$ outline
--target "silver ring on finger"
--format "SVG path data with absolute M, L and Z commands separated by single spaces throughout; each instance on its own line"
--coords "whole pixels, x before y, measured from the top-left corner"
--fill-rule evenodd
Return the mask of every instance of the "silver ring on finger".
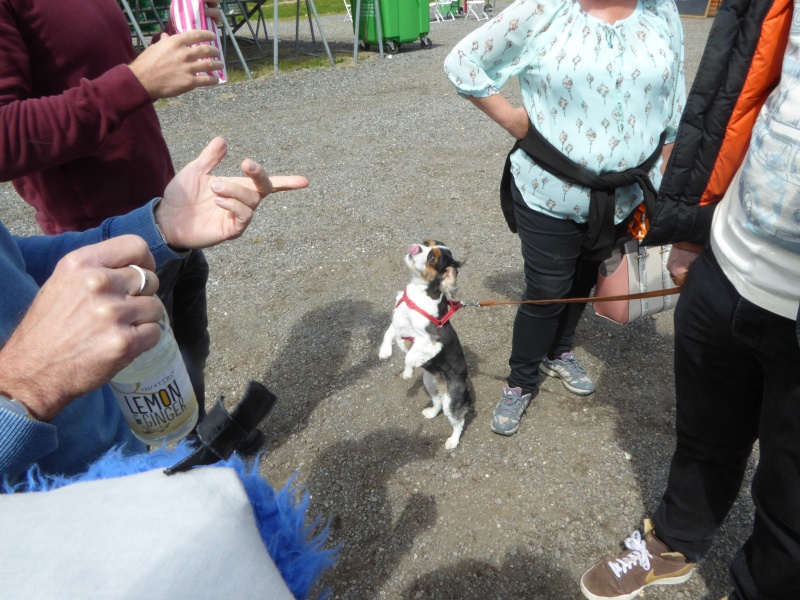
M 147 275 L 146 271 L 137 265 L 132 264 L 127 266 L 135 270 L 139 273 L 141 279 L 140 284 L 138 290 L 131 296 L 138 296 L 142 294 L 148 286 L 149 280 L 148 273 Z

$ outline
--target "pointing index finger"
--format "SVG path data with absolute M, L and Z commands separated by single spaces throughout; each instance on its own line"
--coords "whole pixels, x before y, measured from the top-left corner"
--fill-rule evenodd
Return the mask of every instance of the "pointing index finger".
M 309 183 L 308 179 L 303 176 L 274 176 L 269 178 L 270 180 L 273 192 L 275 192 L 302 189 L 308 187 Z

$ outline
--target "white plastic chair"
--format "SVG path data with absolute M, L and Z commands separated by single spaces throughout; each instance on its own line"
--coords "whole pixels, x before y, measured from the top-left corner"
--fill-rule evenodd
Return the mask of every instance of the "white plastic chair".
M 483 9 L 486 2 L 486 0 L 467 0 L 466 4 L 467 6 L 467 12 L 465 16 L 465 22 L 467 19 L 471 13 L 478 21 L 487 19 L 488 21 L 489 17 Z M 476 6 L 481 8 L 481 12 L 483 13 L 483 17 L 479 16 L 475 9 Z
M 350 20 L 348 21 L 352 22 L 351 4 L 346 1 L 348 0 L 343 0 L 344 5 L 346 9 L 347 13 L 344 19 L 346 21 Z
M 429 10 L 431 11 L 436 22 L 441 22 L 443 19 L 441 14 L 438 9 L 438 4 L 439 4 L 438 0 L 434 0 L 429 3 Z
M 455 22 L 455 18 L 452 12 L 452 0 L 437 0 L 428 5 L 434 7 L 434 11 L 437 21 L 444 22 L 449 18 Z

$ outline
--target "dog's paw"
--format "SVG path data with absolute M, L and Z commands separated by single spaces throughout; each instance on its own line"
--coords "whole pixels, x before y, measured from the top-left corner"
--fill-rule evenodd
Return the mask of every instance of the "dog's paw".
M 432 419 L 436 417 L 439 413 L 440 409 L 432 406 L 425 409 L 421 411 L 423 416 L 428 419 Z
M 413 376 L 413 367 L 407 364 L 402 374 L 403 379 L 407 380 L 412 378 Z
M 392 354 L 392 349 L 391 344 L 384 344 L 380 347 L 378 355 L 380 359 L 388 359 Z
M 438 355 L 442 347 L 441 343 L 437 342 L 429 346 L 431 347 L 425 351 L 407 354 L 406 362 L 414 367 L 421 367 L 427 363 L 433 358 Z
M 453 435 L 446 441 L 445 445 L 445 449 L 449 450 L 453 450 L 458 446 L 460 439 L 460 435 Z

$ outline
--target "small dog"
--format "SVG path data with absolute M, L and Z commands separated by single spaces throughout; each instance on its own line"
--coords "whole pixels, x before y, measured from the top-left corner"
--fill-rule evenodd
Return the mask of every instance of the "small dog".
M 378 356 L 383 360 L 391 357 L 393 340 L 406 354 L 403 379 L 411 379 L 415 366 L 424 368 L 423 383 L 433 402 L 432 406 L 421 411 L 426 418 L 433 419 L 442 409 L 453 427 L 453 432 L 444 445 L 446 449 L 455 449 L 459 443 L 466 417 L 472 407 L 472 398 L 467 385 L 467 364 L 459 339 L 448 318 L 461 306 L 453 300 L 458 270 L 461 264 L 453 258 L 451 251 L 439 241 L 430 240 L 420 244 L 411 245 L 404 261 L 412 273 L 412 281 L 397 296 L 391 324 L 385 333 Z

